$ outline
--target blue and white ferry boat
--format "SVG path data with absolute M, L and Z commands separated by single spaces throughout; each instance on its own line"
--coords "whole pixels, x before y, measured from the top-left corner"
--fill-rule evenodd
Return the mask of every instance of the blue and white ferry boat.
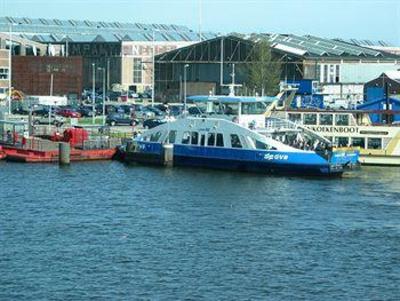
M 343 172 L 345 167 L 357 160 L 358 156 L 357 152 L 349 153 L 337 152 L 333 151 L 329 140 L 322 137 L 309 130 L 287 120 L 273 119 L 265 120 L 264 114 L 266 105 L 264 100 L 255 98 L 248 99 L 240 97 L 220 98 L 213 96 L 211 101 L 207 101 L 207 111 L 203 116 L 195 117 L 185 117 L 164 124 L 147 131 L 127 146 L 126 157 L 127 161 L 156 164 L 172 164 L 176 166 L 187 166 L 222 169 L 280 174 L 289 174 L 323 176 L 340 176 Z M 218 109 L 213 107 L 218 104 Z

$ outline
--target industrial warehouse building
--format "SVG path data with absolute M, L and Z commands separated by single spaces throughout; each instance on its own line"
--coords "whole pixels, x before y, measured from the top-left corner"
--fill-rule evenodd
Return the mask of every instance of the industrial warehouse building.
M 13 40 L 12 47 L 14 56 L 29 56 L 32 61 L 36 61 L 35 65 L 41 62 L 32 56 L 82 57 L 82 75 L 77 80 L 82 79 L 82 87 L 87 89 L 92 87 L 94 74 L 97 89 L 102 87 L 102 72 L 106 72 L 106 78 L 108 90 L 114 84 L 120 84 L 123 88 L 138 91 L 142 91 L 152 86 L 153 80 L 153 55 L 192 44 L 200 40 L 199 34 L 184 26 L 176 25 L 115 22 L 109 22 L 82 20 L 37 19 L 31 18 L 0 17 L 0 39 L 3 48 L 10 49 L 9 34 Z M 14 74 L 12 86 L 17 88 L 30 86 L 26 82 L 22 84 L 14 81 Z M 202 32 L 202 39 L 208 39 L 216 36 L 212 33 Z M 18 79 L 29 79 L 26 74 Z M 56 82 L 53 90 L 57 91 Z M 33 91 L 29 90 L 29 94 Z
M 224 92 L 224 86 L 231 81 L 230 75 L 233 63 L 239 71 L 244 69 L 239 66 L 247 65 L 250 59 L 255 39 L 264 38 L 270 43 L 273 57 L 282 63 L 281 81 L 296 81 L 305 79 L 315 81 L 318 92 L 327 98 L 336 99 L 362 100 L 364 96 L 363 85 L 385 71 L 396 70 L 400 68 L 400 56 L 390 53 L 356 45 L 342 41 L 321 38 L 308 35 L 304 36 L 275 34 L 266 34 L 243 38 L 235 36 L 220 37 L 171 51 L 160 55 L 156 57 L 156 94 L 159 99 L 179 99 L 182 83 L 183 70 L 186 64 L 188 95 L 197 94 L 202 86 L 202 93 L 207 93 L 211 90 L 216 93 Z M 237 72 L 236 83 L 246 87 L 246 73 Z

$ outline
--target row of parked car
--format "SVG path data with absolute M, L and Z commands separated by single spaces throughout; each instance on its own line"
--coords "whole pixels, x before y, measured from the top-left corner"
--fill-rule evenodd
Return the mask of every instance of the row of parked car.
M 151 128 L 163 123 L 172 118 L 179 116 L 183 111 L 183 105 L 179 104 L 171 105 L 157 104 L 153 106 L 140 104 L 107 104 L 105 107 L 106 119 L 106 123 L 111 126 L 124 125 L 137 125 L 142 124 L 144 128 Z M 103 105 L 95 105 L 94 111 L 92 105 L 82 105 L 78 106 L 52 107 L 51 110 L 51 116 L 49 119 L 49 114 L 50 108 L 43 106 L 37 106 L 32 109 L 35 124 L 50 124 L 61 126 L 64 122 L 64 118 L 70 118 L 93 117 L 93 114 L 98 115 L 103 115 Z M 193 115 L 198 115 L 203 113 L 202 110 L 197 107 L 190 107 L 188 110 L 188 114 Z M 19 107 L 12 112 L 15 114 L 29 114 L 29 110 Z

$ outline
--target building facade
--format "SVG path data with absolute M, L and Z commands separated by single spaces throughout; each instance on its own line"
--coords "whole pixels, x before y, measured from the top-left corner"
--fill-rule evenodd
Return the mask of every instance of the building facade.
M 80 98 L 83 85 L 82 77 L 83 61 L 81 57 L 57 57 L 39 56 L 35 57 L 23 56 L 13 56 L 12 61 L 12 86 L 17 90 L 21 91 L 25 94 L 30 95 L 50 95 L 52 86 L 52 94 L 59 96 L 67 96 L 72 99 L 76 99 Z
M 255 41 L 261 38 L 265 39 L 270 43 L 272 56 L 281 66 L 281 78 L 283 82 L 306 80 L 313 80 L 317 87 L 317 93 L 322 94 L 326 101 L 341 99 L 352 101 L 361 101 L 364 97 L 363 85 L 385 71 L 396 70 L 400 68 L 400 56 L 385 52 L 340 41 L 309 36 L 263 34 L 243 38 L 235 36 L 220 37 L 168 52 L 157 56 L 156 69 L 156 91 L 160 98 L 172 97 L 176 98 L 178 87 L 181 86 L 185 64 L 190 66 L 186 68 L 187 74 L 187 82 L 205 82 L 214 84 L 216 94 L 224 91 L 223 87 L 231 81 L 232 65 L 236 65 L 235 82 L 246 88 L 246 75 L 242 67 L 251 62 L 250 57 Z

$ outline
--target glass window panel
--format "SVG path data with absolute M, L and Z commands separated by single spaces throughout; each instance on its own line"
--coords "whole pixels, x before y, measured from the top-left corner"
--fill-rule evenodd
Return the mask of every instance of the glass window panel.
M 382 139 L 380 138 L 368 138 L 368 149 L 382 149 Z
M 197 145 L 198 143 L 198 133 L 196 132 L 191 132 L 191 144 L 193 145 Z
M 293 122 L 297 122 L 300 123 L 301 121 L 301 114 L 299 113 L 288 113 L 288 119 Z
M 335 137 L 335 141 L 338 146 L 340 147 L 344 147 L 348 146 L 349 142 L 349 138 L 347 137 Z
M 240 141 L 239 136 L 235 134 L 231 134 L 230 137 L 231 135 L 231 144 L 232 148 L 242 148 L 242 145 Z
M 321 114 L 320 117 L 320 125 L 333 125 L 333 114 Z
M 214 146 L 215 144 L 215 133 L 208 133 L 207 145 L 210 146 Z
M 174 130 L 175 131 L 170 131 L 169 134 L 168 139 L 170 144 L 171 143 L 175 143 L 176 137 L 176 133 L 178 133 Z
M 358 147 L 365 148 L 365 138 L 363 138 L 353 137 L 352 140 L 352 146 Z
M 339 114 L 337 115 L 336 116 L 335 121 L 336 125 L 343 126 L 348 126 L 349 124 L 349 115 L 343 114 Z
M 220 147 L 224 147 L 223 134 L 221 133 L 217 133 L 217 135 L 216 146 Z
M 184 132 L 183 135 L 182 140 L 182 144 L 189 144 L 190 140 L 190 132 Z
M 317 123 L 317 115 L 315 114 L 304 114 L 304 119 L 303 124 L 306 125 L 316 125 Z
M 138 84 L 142 83 L 142 71 L 143 73 L 142 59 L 140 58 L 133 58 L 133 83 L 138 83 Z

